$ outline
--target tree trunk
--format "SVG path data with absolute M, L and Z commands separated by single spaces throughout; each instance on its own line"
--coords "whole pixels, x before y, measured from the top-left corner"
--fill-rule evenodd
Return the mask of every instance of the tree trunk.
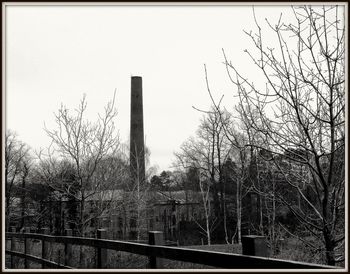
M 127 214 L 125 206 L 123 206 L 123 240 L 127 239 L 126 238 L 127 230 Z
M 224 195 L 224 200 L 223 215 L 224 227 L 225 237 L 225 241 L 228 245 L 229 243 L 228 237 L 227 224 L 227 216 L 226 216 L 227 214 L 226 213 L 227 211 L 225 199 L 225 192 Z
M 264 231 L 263 216 L 263 199 L 262 195 L 259 195 L 259 202 L 258 206 L 259 210 L 259 228 L 261 235 L 264 235 Z M 256 166 L 257 178 L 258 188 L 260 192 L 261 190 L 259 165 L 258 157 L 256 153 Z
M 9 231 L 10 225 L 10 199 L 8 198 L 6 198 L 6 211 L 5 209 L 6 214 L 5 212 L 6 219 L 5 221 L 6 231 Z
M 240 245 L 241 241 L 241 210 L 239 206 L 237 214 L 237 232 L 238 242 Z
M 237 224 L 237 238 L 239 245 L 241 242 L 241 207 L 241 201 L 241 183 L 239 179 L 237 184 L 236 199 L 236 204 L 237 210 L 236 208 Z
M 25 201 L 26 193 L 25 189 L 26 185 L 25 178 L 24 176 L 22 179 L 22 187 L 21 204 L 21 226 L 19 227 L 24 228 L 26 224 L 25 221 Z
M 273 254 L 276 254 L 276 242 L 275 227 L 276 209 L 275 189 L 275 182 L 274 178 L 272 179 L 273 185 L 273 189 L 272 206 L 272 236 L 271 234 L 272 240 L 272 246 Z
M 190 220 L 189 219 L 189 207 L 188 202 L 189 204 L 188 194 L 188 190 L 186 187 L 185 192 L 185 197 L 186 213 L 186 221 Z
M 215 182 L 214 173 L 212 173 L 211 178 L 211 180 L 213 188 L 213 195 L 214 209 L 214 213 L 215 217 L 219 217 L 220 215 L 220 206 L 219 195 L 217 187 L 217 183 Z
M 207 234 L 207 238 L 208 246 L 212 245 L 211 244 L 210 228 L 209 220 L 209 216 L 207 216 L 206 219 L 206 226 L 207 232 L 206 230 Z
M 326 260 L 328 265 L 334 266 L 335 264 L 335 247 L 336 245 L 334 239 L 334 235 L 331 230 L 329 223 L 331 223 L 331 222 L 327 220 L 331 219 L 329 217 L 330 210 L 329 209 L 330 205 L 329 196 L 329 189 L 326 187 L 324 190 L 324 195 L 322 203 L 323 216 L 326 223 L 323 228 L 323 236 L 325 244 L 326 252 Z
M 326 260 L 328 265 L 335 266 L 335 243 L 333 238 L 327 227 L 324 228 L 323 233 L 325 242 L 326 250 Z
M 82 191 L 82 193 L 80 205 L 80 220 L 79 229 L 80 235 L 81 237 L 85 237 L 84 221 L 84 217 L 85 203 L 84 191 Z M 84 257 L 83 246 L 80 246 L 79 251 L 80 249 L 79 258 L 79 265 L 82 269 L 83 267 Z

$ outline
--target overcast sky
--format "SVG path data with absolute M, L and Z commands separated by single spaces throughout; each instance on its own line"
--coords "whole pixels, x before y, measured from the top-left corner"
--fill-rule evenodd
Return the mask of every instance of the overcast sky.
M 143 77 L 144 125 L 146 144 L 151 150 L 151 165 L 159 165 L 159 172 L 169 168 L 174 159 L 173 152 L 178 150 L 182 142 L 195 133 L 202 115 L 191 106 L 208 109 L 210 102 L 205 83 L 204 64 L 207 66 L 211 88 L 216 98 L 224 94 L 225 105 L 229 107 L 235 103 L 232 94 L 234 87 L 229 81 L 223 61 L 222 48 L 224 48 L 229 59 L 244 73 L 252 78 L 257 77 L 254 73 L 248 57 L 242 50 L 253 47 L 251 42 L 242 30 L 255 30 L 252 6 L 58 6 L 19 6 L 6 6 L 6 128 L 16 131 L 20 139 L 35 149 L 48 146 L 50 142 L 43 129 L 45 123 L 48 128 L 54 128 L 54 114 L 63 102 L 70 110 L 77 106 L 84 93 L 87 95 L 88 109 L 88 119 L 95 122 L 97 115 L 116 92 L 118 116 L 115 122 L 123 142 L 127 142 L 129 137 L 130 107 L 130 76 L 135 75 Z M 282 11 L 287 22 L 291 17 L 291 8 L 287 6 L 262 6 L 254 8 L 258 21 L 263 24 L 266 17 L 275 23 Z

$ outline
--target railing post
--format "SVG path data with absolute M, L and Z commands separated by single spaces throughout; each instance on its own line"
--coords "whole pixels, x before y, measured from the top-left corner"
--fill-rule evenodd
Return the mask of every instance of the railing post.
M 149 245 L 164 245 L 164 235 L 162 231 L 149 231 Z M 158 258 L 155 256 L 149 256 L 149 267 L 152 269 L 164 268 L 163 267 L 162 259 Z
M 97 247 L 97 258 L 96 267 L 99 269 L 105 268 L 107 264 L 107 249 Z M 98 229 L 97 232 L 97 239 L 106 239 L 107 233 L 106 229 Z
M 67 266 L 71 266 L 72 264 L 72 244 L 68 243 L 65 243 L 65 265 Z M 65 236 L 72 236 L 72 229 L 65 229 Z
M 11 265 L 11 269 L 14 269 L 17 263 L 17 261 L 15 257 L 16 256 L 11 255 L 11 260 L 10 258 L 11 262 L 10 261 Z M 11 251 L 16 251 L 16 243 L 14 235 L 11 239 Z M 16 232 L 16 228 L 15 227 L 11 227 L 11 232 L 14 233 Z
M 31 239 L 29 237 L 25 237 L 24 242 L 24 250 L 26 255 L 29 255 L 31 252 Z M 25 267 L 25 269 L 28 269 L 30 265 L 30 262 L 26 257 L 24 261 Z M 26 227 L 24 231 L 26 233 L 30 233 L 30 227 Z
M 40 256 L 44 259 L 50 259 L 48 258 L 49 256 L 49 242 L 48 242 L 43 239 L 42 240 L 42 256 Z M 49 228 L 42 228 L 41 230 L 41 234 L 48 235 L 49 233 Z M 46 265 L 43 261 L 42 263 L 42 269 L 45 269 L 46 267 Z
M 266 242 L 266 237 L 262 236 L 252 235 L 248 235 L 246 236 L 242 236 L 242 254 L 244 255 L 257 256 L 264 257 L 268 257 L 268 250 Z

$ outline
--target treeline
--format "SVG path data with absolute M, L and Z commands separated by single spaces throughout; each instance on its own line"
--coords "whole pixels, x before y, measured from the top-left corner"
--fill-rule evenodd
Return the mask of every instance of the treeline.
M 71 228 L 77 236 L 88 236 L 98 228 L 104 227 L 106 218 L 110 222 L 113 214 L 119 214 L 125 227 L 132 221 L 137 225 L 133 236 L 139 240 L 141 231 L 141 221 L 144 217 L 146 204 L 145 194 L 148 187 L 148 173 L 145 181 L 131 181 L 130 173 L 128 148 L 121 143 L 114 125 L 116 113 L 114 106 L 114 99 L 107 104 L 103 113 L 98 115 L 98 120 L 93 122 L 86 119 L 87 102 L 84 96 L 74 113 L 62 105 L 55 115 L 56 126 L 52 129 L 44 128 L 52 142 L 49 147 L 38 151 L 34 151 L 21 141 L 13 131 L 6 131 L 5 148 L 5 198 L 6 230 L 13 226 L 19 230 L 28 226 L 38 230 L 45 227 L 49 227 L 52 234 L 63 235 L 65 228 Z M 152 168 L 148 167 L 147 172 L 152 172 Z M 150 152 L 145 152 L 147 160 Z
M 324 7 L 292 7 L 294 17 L 290 23 L 283 22 L 282 18 L 274 24 L 267 20 L 264 26 L 259 24 L 259 18 L 254 17 L 257 31 L 245 32 L 252 43 L 252 49 L 244 51 L 255 67 L 254 76 L 248 76 L 241 74 L 237 66 L 229 59 L 223 49 L 223 56 L 228 76 L 234 88 L 233 94 L 234 106 L 233 110 L 227 110 L 223 105 L 223 95 L 219 101 L 215 101 L 209 82 L 206 67 L 205 72 L 208 94 L 213 106 L 207 111 L 195 136 L 188 139 L 176 154 L 176 165 L 185 173 L 195 170 L 206 216 L 205 232 L 209 243 L 214 223 L 220 222 L 224 228 L 226 242 L 231 240 L 224 220 L 231 214 L 227 208 L 228 195 L 233 194 L 236 238 L 240 241 L 244 225 L 243 200 L 247 195 L 251 196 L 250 203 L 257 204 L 257 220 L 251 223 L 249 230 L 268 237 L 271 246 L 274 251 L 280 235 L 288 235 L 300 239 L 313 256 L 319 255 L 322 261 L 332 265 L 344 261 L 345 173 L 345 48 L 344 38 L 345 27 L 342 7 L 336 6 Z M 265 83 L 261 86 L 253 81 Z M 269 40 L 264 36 L 270 33 Z M 255 216 L 254 211 L 248 213 Z M 229 187 L 234 190 L 231 194 Z

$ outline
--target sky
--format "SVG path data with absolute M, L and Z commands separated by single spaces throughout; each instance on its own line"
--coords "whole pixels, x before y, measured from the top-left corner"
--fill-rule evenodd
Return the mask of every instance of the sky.
M 158 172 L 170 169 L 175 158 L 173 154 L 187 138 L 195 134 L 203 114 L 192 107 L 208 110 L 211 103 L 206 86 L 204 68 L 204 63 L 207 68 L 210 87 L 216 101 L 224 94 L 223 104 L 230 109 L 236 103 L 233 94 L 235 88 L 227 75 L 222 50 L 224 49 L 229 60 L 244 74 L 258 81 L 259 77 L 254 71 L 254 67 L 244 50 L 253 48 L 252 43 L 243 30 L 256 31 L 252 6 L 246 5 L 205 6 L 135 5 L 62 5 L 7 5 L 5 12 L 5 47 L 6 65 L 5 69 L 6 129 L 10 129 L 18 133 L 18 138 L 35 150 L 47 147 L 51 142 L 43 129 L 45 124 L 48 129 L 55 129 L 54 116 L 62 103 L 72 110 L 78 105 L 85 92 L 87 101 L 87 119 L 95 122 L 116 89 L 116 106 L 118 113 L 115 122 L 122 142 L 128 143 L 130 124 L 130 88 L 131 76 L 141 76 L 143 80 L 143 97 L 145 144 L 151 150 L 150 164 L 158 167 Z M 291 20 L 291 6 L 255 6 L 255 12 L 258 22 L 265 26 L 265 17 L 276 23 L 282 11 L 285 20 Z M 266 31 L 267 41 L 275 39 Z

